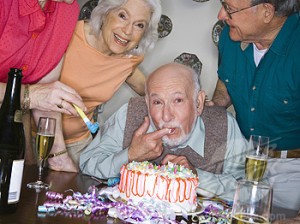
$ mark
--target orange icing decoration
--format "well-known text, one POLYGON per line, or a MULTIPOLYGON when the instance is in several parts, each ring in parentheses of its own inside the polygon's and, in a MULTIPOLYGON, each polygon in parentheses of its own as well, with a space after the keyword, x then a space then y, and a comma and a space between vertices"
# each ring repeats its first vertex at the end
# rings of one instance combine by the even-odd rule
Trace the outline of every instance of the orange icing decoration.
MULTIPOLYGON (((196 203, 196 189, 198 185, 198 177, 180 178, 181 177, 172 178, 154 173, 155 174, 144 173, 138 170, 128 170, 126 165, 122 165, 121 172, 120 182, 118 187, 122 198, 122 193, 127 199, 134 197, 141 198, 148 197, 159 200, 166 201, 170 203, 185 203, 187 200, 191 205, 196 203)), ((150 164, 148 169, 152 169, 151 168, 150 164)))

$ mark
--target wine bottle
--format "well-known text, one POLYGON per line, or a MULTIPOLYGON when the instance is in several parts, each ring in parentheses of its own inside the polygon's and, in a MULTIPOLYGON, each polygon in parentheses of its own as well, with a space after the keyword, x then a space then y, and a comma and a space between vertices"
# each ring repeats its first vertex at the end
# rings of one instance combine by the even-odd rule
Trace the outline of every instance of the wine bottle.
POLYGON ((8 74, 8 79, 4 98, 0 110, 0 214, 9 213, 14 212, 17 208, 20 196, 23 173, 25 146, 25 138, 22 120, 22 113, 20 105, 20 95, 21 89, 22 71, 16 68, 11 68, 8 74))

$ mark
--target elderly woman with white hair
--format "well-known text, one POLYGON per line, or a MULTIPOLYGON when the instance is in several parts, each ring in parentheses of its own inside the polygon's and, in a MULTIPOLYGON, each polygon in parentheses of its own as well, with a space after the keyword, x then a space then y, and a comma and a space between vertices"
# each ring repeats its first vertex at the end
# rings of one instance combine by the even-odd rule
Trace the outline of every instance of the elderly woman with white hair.
MULTIPOLYGON (((160 0, 100 0, 98 4, 92 12, 90 21, 79 21, 75 30, 66 54, 61 74, 60 81, 73 88, 77 91, 82 98, 87 108, 86 115, 91 120, 96 107, 111 99, 114 94, 125 81, 139 95, 144 95, 144 89, 145 77, 136 67, 143 61, 145 52, 154 47, 158 37, 157 29, 161 14, 161 9, 160 0)), ((92 139, 92 136, 84 121, 78 116, 56 114, 56 118, 58 122, 55 141, 51 153, 56 156, 49 159, 49 167, 55 170, 62 171, 69 171, 74 172, 78 171, 78 161, 80 153, 89 143, 92 139)), ((64 107, 64 100, 62 100, 60 107, 64 107)))

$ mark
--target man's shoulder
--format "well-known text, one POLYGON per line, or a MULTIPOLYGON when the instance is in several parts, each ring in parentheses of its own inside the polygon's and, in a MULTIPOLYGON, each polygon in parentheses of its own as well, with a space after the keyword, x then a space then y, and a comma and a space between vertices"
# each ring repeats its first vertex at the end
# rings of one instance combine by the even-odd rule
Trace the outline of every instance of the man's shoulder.
POLYGON ((222 118, 226 118, 226 116, 227 112, 225 107, 219 106, 205 106, 202 113, 201 117, 205 120, 206 119, 212 119, 216 118, 220 116, 222 116, 222 118))
POLYGON ((228 124, 227 112, 225 107, 217 106, 210 106, 212 107, 205 106, 201 117, 203 121, 205 128, 205 135, 210 137, 215 136, 214 138, 219 139, 225 140, 227 138, 228 124))
POLYGON ((228 128, 230 128, 234 126, 238 126, 238 124, 234 115, 230 112, 224 107, 218 106, 213 106, 215 107, 211 107, 210 110, 211 115, 209 115, 213 118, 217 116, 221 116, 221 120, 222 118, 221 122, 219 117, 218 121, 222 123, 224 123, 226 122, 228 128), (223 119, 223 122, 222 121, 223 119))
POLYGON ((145 98, 142 96, 135 96, 137 97, 132 97, 129 99, 129 103, 136 104, 142 104, 140 105, 144 104, 146 106, 145 102, 145 98))
POLYGON ((240 129, 238 128, 238 124, 235 117, 234 117, 232 113, 228 112, 226 108, 225 107, 217 106, 213 106, 211 107, 205 107, 204 109, 201 117, 204 123, 205 127, 205 129, 211 130, 211 132, 216 133, 226 133, 229 131, 237 131, 237 129, 240 133, 240 129))
POLYGON ((109 118, 105 121, 105 125, 111 126, 111 125, 116 123, 117 122, 123 122, 121 123, 125 122, 126 118, 126 116, 128 108, 128 103, 126 103, 122 105, 121 104, 120 108, 119 108, 109 116, 109 118))
POLYGON ((146 103, 144 97, 140 96, 136 97, 131 97, 128 103, 128 115, 132 114, 130 113, 134 114, 135 117, 140 116, 143 118, 147 115, 148 112, 146 103))

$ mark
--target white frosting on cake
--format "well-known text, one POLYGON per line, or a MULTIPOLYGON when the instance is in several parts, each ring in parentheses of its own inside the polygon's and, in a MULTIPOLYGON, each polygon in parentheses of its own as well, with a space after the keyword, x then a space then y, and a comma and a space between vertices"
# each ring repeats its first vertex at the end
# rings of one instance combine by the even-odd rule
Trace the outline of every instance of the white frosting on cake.
POLYGON ((118 187, 120 192, 120 197, 126 200, 131 199, 135 205, 141 201, 146 200, 150 200, 167 202, 175 212, 193 212, 197 208, 196 191, 198 184, 198 178, 191 170, 179 165, 168 163, 168 165, 161 166, 157 166, 147 161, 143 162, 132 162, 122 166, 121 171, 120 183, 118 187))

